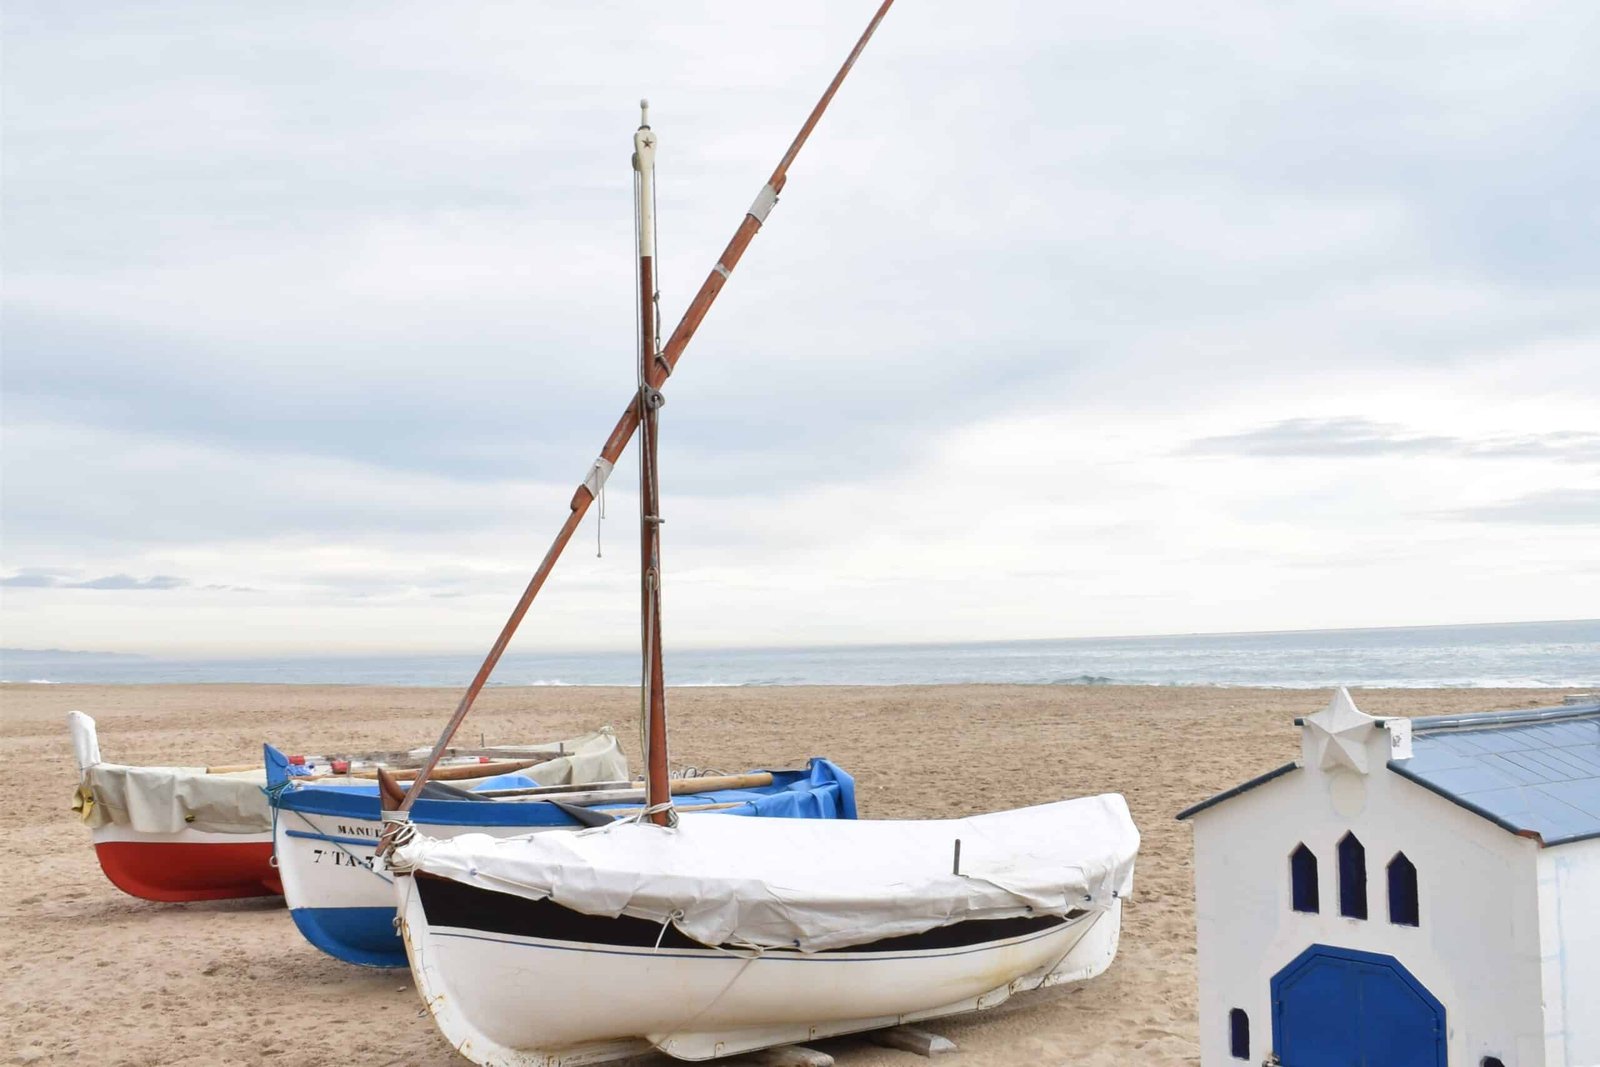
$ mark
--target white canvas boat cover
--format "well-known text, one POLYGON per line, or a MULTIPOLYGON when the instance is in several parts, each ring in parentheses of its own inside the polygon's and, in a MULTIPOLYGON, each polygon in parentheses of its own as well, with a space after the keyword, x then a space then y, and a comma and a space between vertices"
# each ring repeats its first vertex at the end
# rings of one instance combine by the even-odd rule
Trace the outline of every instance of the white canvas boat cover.
POLYGON ((271 832, 271 814, 264 790, 265 769, 231 773, 208 773, 204 767, 142 767, 100 763, 86 770, 82 781, 93 801, 84 818, 91 828, 114 823, 148 833, 173 833, 186 828, 216 833, 248 833, 271 832))
MULTIPOLYGON (((143 767, 100 762, 93 718, 73 711, 68 718, 81 771, 76 807, 91 828, 115 823, 146 833, 174 833, 185 828, 216 833, 271 833, 272 815, 265 791, 267 782, 265 768, 229 773, 211 773, 203 767, 143 767)), ((561 744, 569 754, 518 772, 541 785, 581 784, 627 779, 627 763, 609 726, 561 744)), ((370 779, 324 778, 317 783, 333 786, 372 786, 370 779)), ((470 789, 471 780, 452 783, 470 789)))
MULTIPOLYGON (((515 772, 531 779, 540 786, 578 785, 629 780, 629 771, 627 761, 610 727, 605 727, 561 744, 567 755, 515 772)), ((455 783, 469 788, 471 783, 455 783)))
POLYGON ((536 900, 547 898, 585 914, 673 922, 684 934, 702 943, 819 951, 920 932, 965 920, 1010 918, 1104 909, 1130 892, 1139 836, 1122 795, 1109 794, 954 820, 894 821, 754 819, 685 815, 674 829, 628 821, 582 831, 552 831, 506 839, 471 833, 440 841, 420 835, 394 853, 390 864, 536 900), (956 842, 960 840, 960 867, 955 873, 956 842))

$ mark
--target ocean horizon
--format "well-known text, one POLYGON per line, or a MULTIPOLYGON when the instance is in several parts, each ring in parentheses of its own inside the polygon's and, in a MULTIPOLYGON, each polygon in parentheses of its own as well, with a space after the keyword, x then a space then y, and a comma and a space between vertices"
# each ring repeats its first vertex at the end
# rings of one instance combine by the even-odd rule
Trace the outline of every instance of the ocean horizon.
MULTIPOLYGON (((962 684, 1240 686, 1294 689, 1342 685, 1372 688, 1600 688, 1600 619, 1571 621, 1211 634, 817 647, 669 650, 665 660, 670 686, 739 686, 962 684)), ((212 684, 245 683, 420 686, 466 686, 481 663, 481 653, 342 654, 239 658, 170 657, 54 650, 0 649, 0 682, 44 684, 212 684)), ((501 660, 491 686, 636 685, 639 672, 637 654, 625 651, 510 652, 501 660)))

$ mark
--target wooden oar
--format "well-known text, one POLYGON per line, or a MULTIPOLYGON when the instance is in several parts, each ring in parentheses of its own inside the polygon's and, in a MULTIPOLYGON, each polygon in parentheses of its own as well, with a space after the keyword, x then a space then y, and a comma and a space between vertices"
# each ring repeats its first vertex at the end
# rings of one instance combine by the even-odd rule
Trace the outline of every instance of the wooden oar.
MULTIPOLYGON (((691 795, 719 790, 759 788, 773 784, 773 776, 770 771, 749 774, 671 780, 672 795, 691 795)), ((639 798, 644 793, 644 783, 636 782, 623 789, 596 789, 591 787, 579 792, 564 792, 559 798, 566 802, 584 804, 625 801, 639 798)), ((550 793, 543 789, 482 790, 479 795, 492 798, 509 798, 522 797, 535 800, 550 793)))
MULTIPOLYGON (((445 760, 464 758, 488 758, 502 760, 529 758, 550 758, 571 754, 565 749, 564 742, 553 744, 487 747, 449 747, 441 758, 445 760)), ((354 763, 380 764, 390 767, 421 766, 425 753, 420 755, 411 750, 395 750, 395 751, 346 754, 339 753, 327 754, 307 758, 327 762, 338 759, 354 763)))
MULTIPOLYGON (((554 746, 509 746, 490 748, 448 749, 444 758, 498 758, 501 763, 527 758, 530 762, 526 766, 569 755, 562 742, 554 746)), ((350 763, 366 763, 386 766, 403 778, 414 778, 423 758, 404 751, 332 757, 318 756, 317 761, 328 762, 337 759, 350 763)), ((262 764, 258 762, 207 766, 204 771, 209 774, 233 774, 263 769, 262 764)), ((365 768, 340 774, 329 772, 300 777, 301 782, 327 778, 344 778, 357 777, 371 779, 376 777, 376 768, 365 768)), ((469 764, 474 770, 499 764, 469 764)), ((452 777, 441 773, 429 776, 448 780, 452 777)))
POLYGON ((480 794, 491 797, 510 795, 521 797, 553 795, 557 796, 597 791, 614 790, 643 790, 643 783, 638 781, 614 781, 606 782, 555 785, 503 790, 485 790, 480 794))
MULTIPOLYGON (((723 810, 740 807, 749 802, 744 801, 709 804, 682 806, 675 806, 675 810, 680 813, 705 812, 723 810)), ((640 810, 640 805, 614 811, 608 810, 603 813, 614 815, 620 818, 625 818, 629 815, 640 810)))
MULTIPOLYGON (((640 811, 644 805, 638 805, 618 810, 606 810, 567 804, 554 798, 547 798, 547 801, 558 806, 583 826, 592 827, 609 825, 614 822, 625 820, 640 811)), ((741 807, 748 802, 741 801, 674 807, 678 813, 712 812, 741 807)))
MULTIPOLYGON (((437 770, 430 776, 433 780, 456 781, 486 778, 513 773, 543 764, 559 757, 552 755, 536 759, 492 763, 448 765, 437 770)), ((418 773, 419 768, 382 767, 357 770, 341 773, 328 773, 293 777, 292 781, 306 783, 377 779, 383 770, 395 779, 404 782, 414 778, 418 773)))
MULTIPOLYGON (((491 777, 517 772, 560 758, 553 754, 542 758, 481 764, 446 765, 435 770, 430 776, 433 780, 454 781, 491 777)), ((350 778, 375 779, 378 775, 378 769, 365 769, 350 772, 345 775, 321 776, 350 778)), ((399 781, 415 778, 420 768, 390 769, 390 773, 399 781)))

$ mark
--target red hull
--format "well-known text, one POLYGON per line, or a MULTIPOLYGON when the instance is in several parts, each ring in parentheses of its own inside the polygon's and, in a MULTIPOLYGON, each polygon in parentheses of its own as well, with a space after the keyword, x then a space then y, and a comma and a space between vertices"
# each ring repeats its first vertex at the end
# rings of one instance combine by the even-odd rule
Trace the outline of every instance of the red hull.
POLYGON ((207 843, 100 842, 94 846, 100 863, 109 880, 127 894, 154 901, 181 902, 282 895, 282 886, 276 870, 271 866, 272 846, 271 841, 233 844, 207 843))

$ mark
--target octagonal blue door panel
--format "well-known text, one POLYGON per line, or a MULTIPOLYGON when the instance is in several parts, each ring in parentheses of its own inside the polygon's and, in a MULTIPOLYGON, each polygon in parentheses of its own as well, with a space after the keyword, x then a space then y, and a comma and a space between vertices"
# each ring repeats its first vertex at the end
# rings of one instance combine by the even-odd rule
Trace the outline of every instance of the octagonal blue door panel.
POLYGON ((1393 957, 1315 944, 1284 967, 1271 981, 1274 1048, 1285 1067, 1447 1067, 1445 1007, 1393 957))

